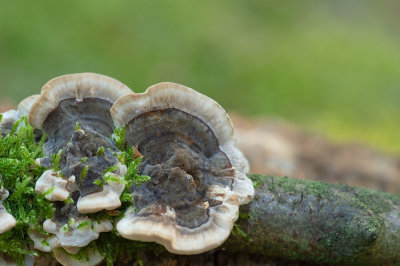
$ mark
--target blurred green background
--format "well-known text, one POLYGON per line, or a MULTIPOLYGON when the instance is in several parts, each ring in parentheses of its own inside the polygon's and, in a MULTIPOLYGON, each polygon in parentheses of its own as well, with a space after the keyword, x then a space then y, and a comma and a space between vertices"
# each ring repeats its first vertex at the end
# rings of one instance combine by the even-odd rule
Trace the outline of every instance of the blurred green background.
POLYGON ((104 0, 88 1, 81 0, 59 1, 12 1, 0 0, 0 100, 12 99, 15 103, 31 94, 37 93, 45 82, 58 75, 80 72, 98 72, 118 79, 139 93, 150 85, 162 81, 174 81, 194 88, 220 102, 226 109, 248 115, 281 117, 311 131, 321 133, 338 142, 360 142, 391 153, 400 154, 400 8, 400 2, 395 0, 275 1, 261 0, 177 1, 165 0, 141 1, 104 0))

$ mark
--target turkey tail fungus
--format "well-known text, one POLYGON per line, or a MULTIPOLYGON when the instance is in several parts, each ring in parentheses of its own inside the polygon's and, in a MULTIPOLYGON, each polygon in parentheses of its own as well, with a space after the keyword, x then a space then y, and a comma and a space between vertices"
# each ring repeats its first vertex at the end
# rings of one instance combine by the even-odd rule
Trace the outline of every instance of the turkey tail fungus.
POLYGON ((140 186, 132 185, 131 190, 134 200, 135 211, 126 213, 125 217, 117 225, 117 230, 122 236, 132 240, 155 241, 165 246, 170 252, 180 254, 198 254, 212 249, 220 245, 227 239, 238 216, 240 204, 248 203, 253 197, 254 189, 251 181, 247 178, 248 162, 236 147, 232 124, 226 112, 213 100, 187 87, 173 83, 161 83, 150 87, 142 94, 129 94, 119 99, 113 106, 111 112, 117 126, 126 126, 126 140, 129 146, 137 146, 143 157, 138 173, 151 176, 151 181, 140 186))
MULTIPOLYGON (((95 265, 103 260, 104 254, 88 243, 99 238, 99 233, 112 231, 115 225, 118 232, 126 239, 160 243, 174 254, 197 254, 216 248, 228 238, 239 213, 239 205, 248 203, 254 195, 253 185, 246 175, 249 169, 248 162, 236 145, 231 121, 222 107, 210 98, 182 85, 171 83, 162 83, 149 87, 145 93, 135 94, 127 86, 112 78, 92 73, 82 73, 61 76, 48 81, 41 90, 41 94, 28 97, 20 103, 17 109, 4 114, 0 129, 2 135, 10 134, 17 119, 23 117, 33 127, 36 141, 42 136, 42 158, 32 159, 42 171, 35 180, 34 191, 55 207, 52 217, 39 217, 40 228, 30 226, 27 233, 34 244, 32 248, 45 252, 52 252, 57 260, 64 265, 95 265), (85 247, 86 255, 82 262, 75 256, 85 247), (144 182, 134 182, 132 177, 143 177, 144 182), (115 132, 124 132, 117 141, 115 132), (127 204, 122 210, 122 197, 127 204)), ((15 219, 3 209, 0 201, 0 223, 7 222, 8 226, 0 226, 8 230, 15 225, 15 219)), ((7 190, 3 189, 1 201, 5 199, 7 190)))

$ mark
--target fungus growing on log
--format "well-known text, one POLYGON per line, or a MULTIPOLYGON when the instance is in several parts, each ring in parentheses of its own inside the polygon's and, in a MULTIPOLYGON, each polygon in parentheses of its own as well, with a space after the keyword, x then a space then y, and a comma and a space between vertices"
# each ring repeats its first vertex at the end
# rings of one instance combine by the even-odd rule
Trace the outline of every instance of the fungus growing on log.
POLYGON ((171 83, 161 83, 150 87, 142 94, 129 94, 118 99, 111 109, 112 116, 117 127, 126 126, 126 141, 130 147, 137 146, 143 158, 139 168, 139 174, 151 176, 151 181, 138 186, 133 184, 131 188, 135 209, 128 211, 123 219, 118 222, 117 230, 125 238, 144 241, 154 241, 163 245, 171 252, 181 254, 195 254, 207 251, 221 245, 227 238, 238 215, 239 205, 247 203, 252 199, 254 192, 252 182, 247 178, 248 162, 236 145, 231 121, 223 108, 210 98, 182 85, 171 83))
MULTIPOLYGON (((34 127, 41 130, 49 136, 44 146, 44 150, 48 157, 37 161, 42 165, 48 167, 52 164, 50 155, 60 153, 55 171, 60 171, 59 178, 64 179, 57 181, 46 172, 39 180, 36 188, 38 192, 43 192, 46 183, 50 186, 56 188, 48 198, 55 200, 65 200, 66 192, 71 192, 79 191, 79 197, 77 203, 79 213, 90 213, 99 211, 104 209, 111 210, 120 206, 119 196, 124 188, 123 184, 107 183, 103 177, 103 171, 119 163, 114 153, 119 152, 110 138, 113 132, 114 127, 110 113, 111 106, 118 98, 132 92, 127 86, 113 79, 99 74, 83 73, 62 76, 51 80, 42 89, 41 94, 31 106, 29 113, 29 123, 34 127), (52 196, 59 191, 62 195, 52 196), (97 179, 100 183, 96 184, 97 179)), ((121 177, 125 174, 118 170, 116 177, 121 177)))
MULTIPOLYGON (((1 184, 1 181, 0 183, 0 234, 1 234, 9 230, 15 226, 16 225, 16 221, 14 217, 6 211, 5 207, 3 206, 2 202, 8 197, 9 193, 1 184)), ((1 180, 1 174, 0 176, 0 182, 1 180)))
POLYGON ((1 125, 1 134, 8 134, 15 129, 18 135, 19 129, 27 130, 30 139, 38 148, 29 159, 29 167, 33 172, 26 182, 33 181, 36 200, 46 203, 46 215, 38 215, 38 224, 25 225, 34 248, 44 252, 52 252, 57 260, 64 265, 95 265, 104 258, 104 247, 100 244, 104 239, 88 245, 91 241, 98 239, 100 233, 112 231, 115 221, 118 232, 127 239, 159 242, 171 252, 179 254, 196 254, 210 250, 220 245, 227 239, 238 216, 239 205, 247 203, 252 199, 254 192, 253 185, 246 175, 249 169, 248 163, 236 145, 231 122, 225 111, 213 100, 189 88, 173 83, 163 83, 152 86, 145 93, 135 94, 127 87, 114 79, 97 74, 83 73, 62 76, 49 81, 42 89, 40 95, 34 95, 23 100, 15 111, 10 111, 1 125), (12 128, 17 119, 26 115, 34 130, 22 119, 12 128), (83 254, 88 255, 87 260, 78 260, 83 254), (129 203, 133 198, 134 208, 130 208, 129 203), (119 209, 121 202, 127 202, 119 209), (125 214, 122 220, 120 214, 125 214))
POLYGON ((45 157, 35 160, 39 165, 48 168, 35 183, 35 192, 44 195, 46 199, 53 201, 56 208, 54 216, 43 223, 43 229, 51 236, 45 236, 33 230, 29 233, 37 249, 47 252, 59 247, 64 248, 69 254, 77 251, 99 237, 99 233, 111 231, 113 227, 110 220, 104 219, 99 221, 90 219, 83 214, 116 209, 121 205, 120 196, 125 187, 123 180, 127 168, 118 161, 118 155, 119 151, 111 138, 114 128, 110 110, 114 102, 120 97, 132 92, 129 88, 114 79, 101 75, 89 73, 82 73, 62 76, 51 80, 42 88, 40 95, 30 97, 23 101, 18 108, 22 114, 28 114, 29 122, 34 128, 43 132, 47 135, 47 139, 43 146, 45 157))

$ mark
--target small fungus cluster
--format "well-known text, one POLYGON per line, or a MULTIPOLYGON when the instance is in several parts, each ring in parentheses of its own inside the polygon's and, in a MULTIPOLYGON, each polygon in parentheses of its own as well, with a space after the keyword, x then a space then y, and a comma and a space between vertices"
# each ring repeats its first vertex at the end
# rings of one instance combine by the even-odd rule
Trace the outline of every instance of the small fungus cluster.
MULTIPOLYGON (((40 95, 33 95, 21 102, 17 109, 4 113, 0 126, 0 133, 3 137, 13 133, 14 122, 26 115, 29 125, 33 126, 35 138, 43 141, 42 154, 34 163, 43 170, 34 185, 35 192, 54 206, 53 215, 42 219, 40 228, 32 227, 28 233, 34 244, 34 248, 43 252, 51 252, 62 265, 95 265, 103 260, 103 255, 93 247, 89 248, 87 260, 82 263, 73 256, 92 241, 98 239, 100 233, 116 229, 123 238, 162 244, 168 251, 178 254, 198 254, 219 246, 227 239, 238 216, 239 205, 248 203, 253 197, 254 187, 246 175, 249 169, 247 161, 236 145, 231 122, 223 108, 211 99, 187 87, 173 83, 162 83, 151 86, 143 93, 135 93, 117 80, 99 74, 84 73, 61 76, 51 80, 42 88, 40 95), (118 213, 121 206, 121 197, 129 193, 131 206, 115 219, 103 214, 118 213), (129 147, 131 157, 141 160, 136 170, 126 162, 124 147, 129 147), (131 183, 127 177, 132 175, 134 169, 142 179, 131 183), (122 137, 114 132, 124 132, 122 137)), ((8 195, 7 188, 0 183, 0 234, 9 230, 18 223, 2 204, 8 195)))

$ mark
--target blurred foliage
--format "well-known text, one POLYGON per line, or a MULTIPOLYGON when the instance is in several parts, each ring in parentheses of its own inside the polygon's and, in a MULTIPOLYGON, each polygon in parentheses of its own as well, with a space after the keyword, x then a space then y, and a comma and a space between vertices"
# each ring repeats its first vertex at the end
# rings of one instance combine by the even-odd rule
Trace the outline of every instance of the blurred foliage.
POLYGON ((356 141, 399 154, 400 150, 400 87, 400 19, 398 15, 400 3, 394 0, 344 0, 326 1, 310 0, 298 1, 246 0, 195 1, 173 0, 134 1, 113 0, 83 1, 79 0, 61 1, 14 1, 0 0, 0 99, 11 98, 16 102, 31 94, 36 93, 47 80, 62 74, 81 72, 98 72, 120 80, 139 93, 150 85, 162 81, 172 81, 192 87, 214 98, 229 110, 236 110, 244 114, 277 116, 296 122, 306 128, 323 133, 338 141, 356 141))

